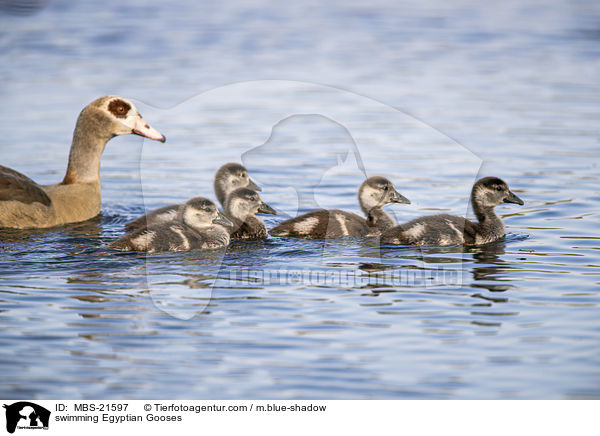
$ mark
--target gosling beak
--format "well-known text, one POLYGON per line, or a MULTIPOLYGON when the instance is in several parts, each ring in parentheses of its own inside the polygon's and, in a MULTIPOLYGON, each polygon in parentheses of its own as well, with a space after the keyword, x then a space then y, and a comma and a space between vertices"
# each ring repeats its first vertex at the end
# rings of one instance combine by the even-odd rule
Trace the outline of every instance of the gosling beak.
POLYGON ((257 185, 252 179, 249 179, 249 184, 248 182, 247 188, 260 192, 262 191, 262 188, 257 185))
POLYGON ((233 227, 233 223, 226 217, 220 212, 218 212, 218 214, 216 218, 211 222, 214 224, 218 224, 225 227, 233 227))
POLYGON ((506 203, 513 203, 521 205, 524 205, 524 203, 522 199, 521 199, 517 196, 511 191, 508 191, 508 193, 507 197, 504 198, 503 202, 506 203))
POLYGON ((391 194, 390 197, 390 202, 393 203, 407 204, 411 204, 410 200, 409 200, 398 192, 394 190, 391 194))
POLYGON ((277 212, 272 208, 270 206, 263 202, 261 202, 261 204, 258 209, 258 213, 268 214, 277 215, 277 212))
POLYGON ((159 141, 163 143, 166 141, 166 137, 159 132, 148 124, 142 117, 143 116, 139 115, 136 120, 134 128, 132 129, 132 133, 155 140, 159 141))

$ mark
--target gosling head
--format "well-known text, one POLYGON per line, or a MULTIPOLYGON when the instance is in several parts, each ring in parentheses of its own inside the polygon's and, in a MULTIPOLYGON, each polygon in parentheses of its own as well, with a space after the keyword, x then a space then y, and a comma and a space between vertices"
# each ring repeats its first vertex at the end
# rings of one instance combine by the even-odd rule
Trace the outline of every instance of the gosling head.
POLYGON ((196 197, 187 201, 182 207, 180 211, 180 217, 184 224, 195 229, 200 230, 215 225, 220 225, 224 227, 233 227, 233 223, 226 218, 217 208, 213 202, 203 197, 196 197))
POLYGON ((83 130, 87 131, 91 130, 100 135, 105 136, 109 139, 117 135, 130 134, 136 134, 150 139, 157 140, 164 143, 166 140, 165 136, 149 125, 141 116, 132 102, 122 97, 116 96, 104 96, 92 102, 82 110, 78 120, 78 126, 84 123, 83 130))
POLYGON ((231 217, 244 222, 249 216, 253 216, 258 213, 277 215, 276 211, 268 205, 264 203, 257 192, 248 188, 238 188, 227 196, 225 208, 227 214, 231 217))
POLYGON ((379 176, 374 176, 365 180, 360 187, 358 195, 360 205, 364 213, 367 214, 374 208, 383 206, 389 203, 395 203, 410 204, 409 200, 398 192, 396 190, 392 182, 387 179, 387 178, 379 176))
POLYGON ((255 191, 261 191, 261 189, 254 181, 250 179, 247 169, 242 165, 235 163, 227 163, 219 168, 215 175, 214 184, 215 193, 219 202, 223 205, 228 195, 238 188, 246 187, 255 191))
POLYGON ((502 180, 496 177, 486 177, 479 180, 474 184, 472 192, 472 202, 485 208, 492 208, 502 203, 513 203, 521 205, 525 203, 510 190, 507 184, 502 180))

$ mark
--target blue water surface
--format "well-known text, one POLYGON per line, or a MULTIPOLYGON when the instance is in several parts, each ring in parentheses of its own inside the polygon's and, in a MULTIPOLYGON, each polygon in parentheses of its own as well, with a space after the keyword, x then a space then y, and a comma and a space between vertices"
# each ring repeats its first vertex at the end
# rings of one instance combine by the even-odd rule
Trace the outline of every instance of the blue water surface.
POLYGON ((109 93, 131 98, 146 119, 169 138, 165 145, 126 135, 109 141, 102 162, 103 212, 91 221, 45 231, 1 231, 0 238, 0 398, 134 399, 155 398, 231 399, 235 398, 408 399, 559 399, 600 398, 600 185, 600 6, 593 0, 509 0, 494 5, 473 1, 344 1, 283 3, 269 0, 205 2, 77 2, 50 0, 34 11, 14 1, 0 11, 0 164, 22 171, 41 184, 62 180, 76 116, 89 101, 109 93), (227 161, 243 162, 263 189, 261 196, 281 213, 265 219, 269 228, 284 218, 315 207, 341 208, 357 212, 356 190, 365 175, 383 174, 413 203, 386 207, 400 221, 435 212, 472 215, 468 208, 468 189, 479 175, 501 176, 526 203, 497 207, 507 225, 507 239, 486 247, 433 249, 381 247, 369 240, 314 241, 274 238, 255 243, 234 242, 225 252, 146 255, 113 253, 105 246, 124 232, 123 224, 152 208, 211 193, 213 171, 227 161))

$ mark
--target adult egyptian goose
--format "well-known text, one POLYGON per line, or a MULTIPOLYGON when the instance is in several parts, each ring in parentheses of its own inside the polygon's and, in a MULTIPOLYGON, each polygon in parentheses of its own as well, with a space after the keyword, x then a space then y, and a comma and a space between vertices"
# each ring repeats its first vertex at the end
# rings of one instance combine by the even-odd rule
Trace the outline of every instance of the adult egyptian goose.
POLYGON ((0 227, 15 228, 47 228, 75 222, 85 221, 98 215, 101 207, 100 158, 107 142, 115 136, 132 133, 165 143, 165 136, 153 128, 145 121, 131 102, 119 96, 105 96, 94 101, 84 108, 78 118, 74 132, 66 175, 60 184, 41 186, 19 172, 0 166, 0 227))

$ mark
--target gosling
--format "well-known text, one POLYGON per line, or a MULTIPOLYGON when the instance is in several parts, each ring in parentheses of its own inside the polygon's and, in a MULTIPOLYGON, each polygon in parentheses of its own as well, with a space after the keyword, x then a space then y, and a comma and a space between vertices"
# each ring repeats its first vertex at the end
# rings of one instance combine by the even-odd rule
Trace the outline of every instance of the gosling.
POLYGON ((478 222, 473 222, 461 217, 444 214, 421 217, 383 232, 380 242, 390 244, 429 246, 470 245, 481 245, 496 241, 505 236, 505 230, 504 223, 494 210, 495 206, 504 203, 524 204, 524 202, 512 192, 504 181, 495 177, 486 177, 477 181, 472 188, 471 201, 478 222))
POLYGON ((389 203, 411 204, 409 200, 397 192, 392 182, 382 176, 373 176, 364 181, 359 188, 358 197, 360 206, 367 219, 362 218, 356 214, 336 209, 328 210, 316 210, 282 222, 268 232, 274 236, 286 236, 310 239, 331 239, 349 236, 357 237, 372 236, 378 236, 384 231, 396 225, 396 221, 383 210, 383 206, 389 203))
POLYGON ((258 193, 248 188, 239 188, 229 194, 225 203, 225 215, 235 224, 231 230, 231 239, 237 240, 254 241, 266 239, 268 235, 264 222, 255 215, 259 213, 277 215, 276 211, 262 200, 258 193))
MULTIPOLYGON (((235 163, 228 163, 223 165, 217 170, 214 180, 214 190, 220 204, 224 207, 227 196, 237 188, 244 187, 258 191, 262 190, 249 176, 247 169, 242 165, 235 163)), ((156 209, 137 219, 125 224, 125 230, 131 231, 166 222, 171 222, 176 220, 181 204, 174 204, 156 209)))
POLYGON ((189 200, 180 207, 176 221, 163 222, 147 228, 145 227, 133 231, 110 244, 109 248, 122 251, 135 251, 152 253, 161 252, 177 252, 198 249, 209 250, 227 247, 230 241, 230 230, 233 225, 217 208, 213 202, 203 197, 196 197, 189 200))

